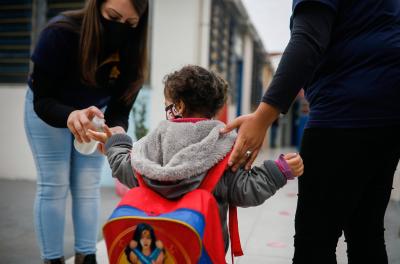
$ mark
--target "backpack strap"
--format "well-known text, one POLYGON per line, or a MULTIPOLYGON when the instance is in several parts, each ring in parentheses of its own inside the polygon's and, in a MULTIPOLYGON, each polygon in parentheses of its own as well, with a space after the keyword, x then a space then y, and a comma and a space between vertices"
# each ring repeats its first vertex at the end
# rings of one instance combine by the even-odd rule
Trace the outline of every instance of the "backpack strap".
MULTIPOLYGON (((206 191, 212 192, 216 186, 226 170, 230 155, 230 151, 224 158, 208 171, 206 176, 198 188, 201 189, 208 190, 206 191)), ((140 187, 144 187, 148 188, 144 181, 142 175, 138 172, 134 170, 133 171, 135 176, 137 180, 140 187)))
MULTIPOLYGON (((241 245, 238 226, 237 210, 236 206, 229 206, 229 224, 228 224, 231 243, 231 251, 232 263, 234 263, 234 257, 243 256, 243 251, 241 245)), ((208 171, 207 175, 198 189, 203 189, 212 192, 216 186, 226 170, 231 152, 229 152, 223 160, 222 160, 212 168, 208 171)))
POLYGON ((241 244, 240 239, 238 224, 237 207, 235 206, 229 206, 229 222, 228 226, 229 230, 229 234, 231 242, 231 253, 232 263, 234 263, 234 257, 242 256, 244 255, 241 244))
POLYGON ((224 158, 224 159, 219 162, 210 169, 199 187, 199 189, 203 189, 212 192, 216 186, 223 175, 228 165, 228 163, 231 152, 229 152, 224 158))
POLYGON ((142 175, 138 172, 134 170, 133 171, 135 176, 138 182, 139 187, 141 187, 148 188, 143 179, 142 175))

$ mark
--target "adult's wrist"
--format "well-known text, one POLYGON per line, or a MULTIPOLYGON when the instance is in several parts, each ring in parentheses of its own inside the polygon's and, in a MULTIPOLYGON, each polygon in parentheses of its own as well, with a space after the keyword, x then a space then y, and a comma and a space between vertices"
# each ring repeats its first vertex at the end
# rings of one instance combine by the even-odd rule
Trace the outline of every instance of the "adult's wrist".
POLYGON ((274 122, 279 116, 280 112, 279 109, 264 102, 261 102, 258 107, 254 113, 257 119, 258 120, 264 124, 268 125, 268 126, 274 122))

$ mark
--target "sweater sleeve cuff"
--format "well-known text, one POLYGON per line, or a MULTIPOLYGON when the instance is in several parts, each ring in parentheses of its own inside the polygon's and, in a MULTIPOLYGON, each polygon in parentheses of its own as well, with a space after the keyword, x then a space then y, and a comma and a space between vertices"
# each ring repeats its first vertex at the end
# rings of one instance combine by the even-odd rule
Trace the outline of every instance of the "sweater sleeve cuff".
POLYGON ((284 158, 283 154, 281 154, 277 160, 275 162, 279 169, 286 178, 287 180, 291 180, 295 178, 288 164, 284 158))
POLYGON ((278 166, 274 161, 269 160, 265 160, 264 162, 264 166, 270 170, 273 174, 273 175, 277 175, 273 178, 277 180, 277 186, 280 187, 284 186, 287 182, 287 178, 285 176, 281 171, 278 166))
POLYGON ((114 135, 110 137, 107 141, 105 145, 106 151, 107 151, 112 147, 115 145, 127 145, 132 146, 132 139, 126 134, 114 134, 114 135))

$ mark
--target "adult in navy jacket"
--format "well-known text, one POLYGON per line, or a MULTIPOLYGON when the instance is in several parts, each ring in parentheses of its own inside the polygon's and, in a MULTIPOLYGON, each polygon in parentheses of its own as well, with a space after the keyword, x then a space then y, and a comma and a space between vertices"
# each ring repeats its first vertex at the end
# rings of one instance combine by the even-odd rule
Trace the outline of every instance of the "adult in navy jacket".
POLYGON ((349 263, 388 263, 384 235, 384 216, 391 192, 393 177, 400 154, 400 0, 293 0, 293 12, 291 20, 291 38, 271 84, 255 113, 239 117, 226 127, 225 132, 240 127, 239 134, 230 162, 234 170, 245 162, 248 169, 257 155, 267 129, 280 113, 286 113, 299 90, 304 87, 307 100, 310 104, 310 116, 302 140, 301 153, 305 166, 304 175, 299 180, 299 191, 295 225, 295 250, 293 263, 336 263, 335 251, 338 239, 344 231, 347 244, 349 263))

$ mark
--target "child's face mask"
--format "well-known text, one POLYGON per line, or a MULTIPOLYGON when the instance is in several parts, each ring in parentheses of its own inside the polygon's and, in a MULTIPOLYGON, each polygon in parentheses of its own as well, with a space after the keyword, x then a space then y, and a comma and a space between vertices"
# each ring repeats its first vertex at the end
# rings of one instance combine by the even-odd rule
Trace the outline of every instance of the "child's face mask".
POLYGON ((166 117, 167 120, 171 120, 179 118, 182 118, 181 114, 178 112, 175 106, 176 105, 172 103, 165 107, 166 117))

